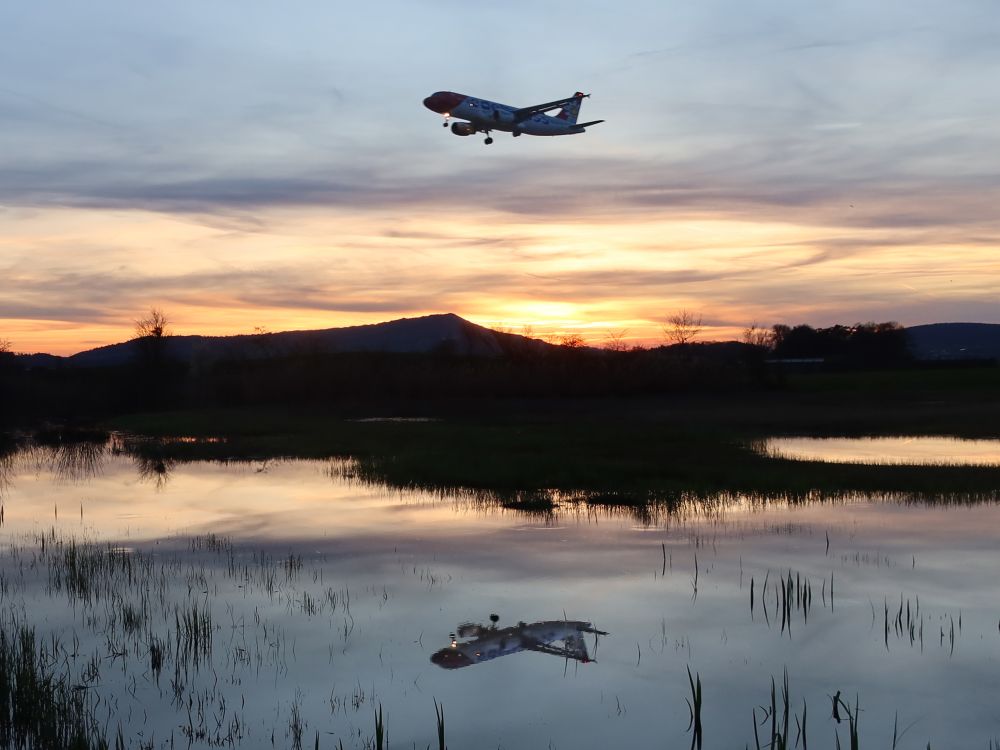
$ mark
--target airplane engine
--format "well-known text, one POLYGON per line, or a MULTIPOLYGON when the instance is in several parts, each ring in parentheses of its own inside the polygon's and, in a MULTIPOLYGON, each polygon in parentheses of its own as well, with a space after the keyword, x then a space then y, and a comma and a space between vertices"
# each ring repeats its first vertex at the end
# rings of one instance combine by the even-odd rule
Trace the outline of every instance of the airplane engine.
POLYGON ((470 136, 475 134, 476 128, 471 123, 465 122, 454 122, 451 126, 451 132, 456 135, 461 136, 470 136))

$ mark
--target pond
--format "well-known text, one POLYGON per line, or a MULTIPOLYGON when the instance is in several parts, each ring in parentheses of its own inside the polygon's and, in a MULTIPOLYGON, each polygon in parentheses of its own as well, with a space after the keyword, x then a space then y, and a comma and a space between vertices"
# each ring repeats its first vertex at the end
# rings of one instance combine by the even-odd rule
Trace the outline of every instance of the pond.
POLYGON ((1000 466, 1000 439, 965 439, 941 436, 898 436, 892 437, 783 437, 765 440, 761 449, 767 455, 803 460, 842 463, 927 465, 1000 466))
POLYGON ((109 445, 80 450, 28 449, 3 458, 0 618, 6 633, 33 626, 39 650, 110 736, 132 747, 376 747, 376 711, 380 708, 389 747, 438 747, 438 709, 449 748, 532 748, 683 747, 693 743, 689 703, 698 705, 705 748, 753 747, 770 743, 772 678, 781 732, 783 683, 787 672, 790 743, 804 721, 810 748, 848 747, 853 715, 862 744, 891 748, 895 725, 902 747, 985 747, 1000 735, 1000 581, 996 574, 1000 509, 993 503, 930 504, 913 497, 843 496, 833 498, 689 497, 668 508, 595 508, 567 501, 540 515, 511 511, 471 492, 419 492, 361 483, 350 460, 152 463, 109 445))

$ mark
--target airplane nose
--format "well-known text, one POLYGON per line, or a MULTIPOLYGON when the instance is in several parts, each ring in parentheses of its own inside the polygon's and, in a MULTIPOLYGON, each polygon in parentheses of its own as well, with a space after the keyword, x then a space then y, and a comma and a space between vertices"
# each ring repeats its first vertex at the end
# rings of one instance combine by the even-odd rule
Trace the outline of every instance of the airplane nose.
POLYGON ((464 100, 464 96, 453 92, 439 91, 425 98, 423 101, 424 106, 433 111, 442 114, 448 113, 464 100))

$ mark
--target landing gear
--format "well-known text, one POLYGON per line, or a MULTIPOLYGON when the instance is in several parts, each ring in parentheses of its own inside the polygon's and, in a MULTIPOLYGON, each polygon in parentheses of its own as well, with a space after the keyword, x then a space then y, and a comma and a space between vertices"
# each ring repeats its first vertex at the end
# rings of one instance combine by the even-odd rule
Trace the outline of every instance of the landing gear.
POLYGON ((494 140, 491 136, 487 136, 484 141, 485 144, 488 145, 492 144, 494 140))

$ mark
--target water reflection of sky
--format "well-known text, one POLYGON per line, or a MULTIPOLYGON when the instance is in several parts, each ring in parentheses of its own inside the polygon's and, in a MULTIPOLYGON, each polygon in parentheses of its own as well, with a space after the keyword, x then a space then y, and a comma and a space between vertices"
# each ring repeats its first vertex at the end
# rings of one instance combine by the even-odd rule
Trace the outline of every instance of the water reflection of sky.
POLYGON ((896 464, 915 464, 986 465, 995 466, 1000 465, 1000 439, 979 439, 971 440, 938 436, 910 436, 906 437, 868 437, 852 438, 784 437, 767 439, 763 449, 767 454, 802 460, 815 460, 840 463, 896 464))
MULTIPOLYGON (((770 678, 789 670, 793 708, 808 702, 811 747, 834 747, 828 695, 860 696, 864 744, 890 746, 895 712, 913 746, 983 746, 1000 728, 997 694, 1000 653, 1000 584, 995 573, 999 509, 993 504, 939 507, 866 499, 796 505, 736 503, 643 526, 626 514, 566 508, 553 517, 539 518, 488 508, 467 499, 373 488, 343 479, 342 465, 316 461, 172 465, 165 483, 140 476, 130 458, 114 455, 88 477, 67 478, 43 460, 19 463, 9 474, 4 497, 4 541, 26 544, 31 534, 73 535, 152 550, 160 564, 173 559, 172 597, 210 606, 214 623, 214 669, 188 674, 187 686, 207 691, 221 679, 231 714, 240 703, 246 747, 269 746, 271 731, 286 745, 291 707, 298 701, 307 724, 306 747, 318 730, 322 746, 359 746, 373 732, 372 707, 382 703, 392 746, 436 746, 433 701, 444 704, 449 747, 605 747, 624 745, 678 747, 688 743, 687 666, 703 680, 706 747, 752 747, 751 709, 769 702, 770 678), (527 649, 467 669, 441 670, 430 661, 464 622, 485 623, 496 612, 500 629, 566 618, 591 623, 608 636, 587 636, 588 662, 527 649), (301 571, 278 579, 276 595, 231 576, 232 559, 253 569, 264 550, 279 573, 281 559, 301 555, 301 571), (795 608, 789 633, 778 626, 775 580, 790 573, 813 588, 808 620, 795 608), (886 646, 883 612, 920 601, 923 648, 893 631, 886 646), (210 534, 232 541, 232 553, 193 550, 189 538, 210 534), (350 596, 351 614, 326 605, 309 614, 302 601, 323 601, 327 591, 350 596), (243 668, 235 656, 243 648, 255 657, 243 668), (951 645, 951 623, 962 624, 951 645)), ((181 723, 162 676, 159 686, 140 665, 106 675, 101 691, 118 691, 116 718, 146 730, 165 742, 181 723)), ((98 649, 102 637, 87 634, 84 611, 46 593, 45 576, 24 587, 25 611, 41 630, 71 628, 98 649)), ((20 562, 8 554, 0 558, 8 576, 20 562)), ((171 619, 152 625, 169 632, 171 619)))

